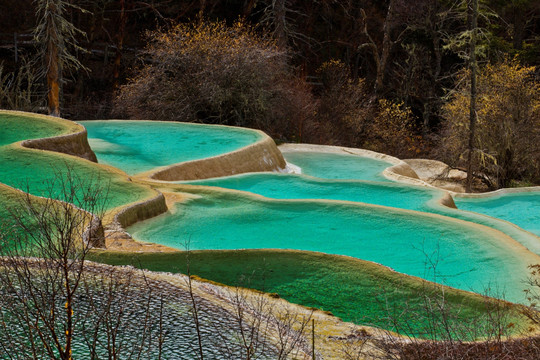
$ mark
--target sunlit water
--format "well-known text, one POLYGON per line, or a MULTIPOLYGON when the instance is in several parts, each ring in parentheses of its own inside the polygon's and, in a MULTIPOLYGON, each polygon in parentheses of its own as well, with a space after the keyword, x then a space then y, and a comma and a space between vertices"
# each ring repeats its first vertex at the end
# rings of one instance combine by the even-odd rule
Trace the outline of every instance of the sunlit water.
MULTIPOLYGON (((26 191, 34 195, 52 197, 62 199, 65 191, 62 179, 66 180, 71 177, 74 188, 82 195, 83 185, 92 186, 94 190, 101 188, 99 192, 101 201, 100 206, 108 209, 145 199, 153 194, 148 188, 128 181, 122 176, 106 170, 92 162, 79 158, 53 152, 17 147, 12 143, 26 139, 55 136, 69 133, 67 128, 49 120, 21 115, 16 116, 0 114, 0 182, 9 186, 26 191)), ((4 196, 0 201, 0 212, 5 211, 10 202, 4 196)))
POLYGON ((502 219, 517 225, 522 228, 540 236, 540 190, 527 192, 499 194, 488 197, 476 198, 455 197, 456 206, 460 209, 485 214, 497 218, 502 219))
POLYGON ((195 185, 202 185, 219 187, 249 192, 276 199, 318 199, 341 200, 367 203, 413 210, 425 211, 429 209, 427 203, 431 200, 436 200, 442 196, 443 192, 436 189, 430 189, 396 183, 350 180, 326 180, 303 175, 270 173, 252 173, 228 177, 186 182, 195 185))
POLYGON ((232 194, 225 196, 208 196, 177 206, 176 212, 134 225, 128 229, 136 239, 151 241, 178 248, 203 249, 245 249, 266 248, 306 250, 345 255, 376 262, 389 266, 400 272, 425 278, 463 289, 482 293, 489 287, 505 292, 507 298, 516 301, 524 301, 522 293, 526 272, 527 258, 514 251, 511 246, 500 242, 489 233, 465 223, 457 223, 447 218, 428 216, 421 213, 409 213, 397 210, 318 201, 270 201, 237 194, 232 194), (513 273, 517 277, 507 277, 513 273))
POLYGON ((302 173, 316 177, 326 179, 350 179, 380 181, 388 181, 382 174, 383 170, 392 165, 385 161, 370 158, 351 154, 342 154, 318 152, 314 152, 293 151, 291 152, 284 152, 283 155, 287 161, 301 167, 302 173))
POLYGON ((233 151, 256 142, 261 138, 260 134, 252 130, 230 127, 171 122, 118 120, 114 121, 108 120, 106 121, 85 121, 79 122, 87 127, 89 142, 100 162, 120 168, 129 174, 141 173, 155 168, 182 162, 210 157, 233 151))

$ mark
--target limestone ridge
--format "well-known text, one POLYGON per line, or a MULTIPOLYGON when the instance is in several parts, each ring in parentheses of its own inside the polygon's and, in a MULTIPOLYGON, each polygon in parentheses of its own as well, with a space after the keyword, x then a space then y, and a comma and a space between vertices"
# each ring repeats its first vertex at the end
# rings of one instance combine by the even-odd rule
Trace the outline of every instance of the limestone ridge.
POLYGON ((97 158, 90 146, 88 142, 86 129, 80 125, 82 129, 81 131, 74 133, 45 138, 26 140, 21 143, 23 147, 58 152, 83 158, 97 163, 97 158))
POLYGON ((139 177, 147 177, 154 180, 174 181, 203 179, 215 177, 220 177, 249 172, 274 171, 278 171, 286 167, 286 162, 272 138, 262 132, 255 130, 261 134, 262 139, 253 144, 244 147, 235 151, 208 158, 184 162, 169 166, 156 171, 154 170, 139 175, 139 177))

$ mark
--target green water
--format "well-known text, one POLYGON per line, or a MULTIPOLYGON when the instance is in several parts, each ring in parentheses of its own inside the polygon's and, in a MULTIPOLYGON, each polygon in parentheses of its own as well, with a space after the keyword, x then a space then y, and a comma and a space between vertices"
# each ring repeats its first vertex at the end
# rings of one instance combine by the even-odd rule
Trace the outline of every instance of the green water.
POLYGON ((182 162, 210 157, 233 151, 254 143, 261 138, 260 134, 252 130, 239 128, 171 122, 143 121, 109 121, 87 121, 79 122, 87 128, 89 141, 99 161, 119 168, 130 174, 148 171, 155 168, 182 162))
MULTIPOLYGON (((9 144, 9 142, 18 141, 29 138, 60 135, 67 132, 70 126, 66 121, 66 126, 47 119, 25 116, 15 116, 0 114, 1 137, 0 156, 0 182, 9 186, 26 191, 36 196, 47 196, 63 199, 61 178, 67 179, 69 173, 78 186, 77 190, 82 193, 82 184, 93 184, 102 189, 99 206, 108 209, 149 198, 153 192, 147 188, 128 181, 122 176, 104 169, 96 164, 86 160, 53 152, 22 148, 9 144)), ((2 199, 2 207, 6 212, 6 206, 14 201, 5 195, 9 192, 4 190, 0 195, 2 199)))
MULTIPOLYGON (((425 296, 429 296, 433 302, 441 293, 410 278, 397 275, 384 267, 358 260, 318 253, 263 250, 235 250, 231 251, 193 251, 188 253, 142 254, 130 254, 103 252, 89 255, 94 260, 110 264, 123 265, 133 264, 137 267, 155 271, 178 272, 187 273, 187 256, 189 256, 190 272, 209 279, 234 286, 248 287, 272 293, 276 293, 281 297, 294 303, 329 311, 342 319, 360 324, 370 324, 375 326, 421 336, 426 336, 430 321, 435 321, 437 330, 444 328, 436 321, 440 314, 428 312, 424 305, 425 296), (392 324, 388 324, 388 319, 394 312, 402 315, 412 325, 412 329, 396 329, 392 324)), ((465 297, 464 294, 446 289, 446 309, 451 315, 454 329, 467 324, 478 331, 478 336, 483 336, 482 319, 485 315, 486 305, 479 297, 465 297)))
POLYGON ((10 144, 18 141, 38 138, 49 137, 62 134, 67 132, 67 127, 53 121, 42 118, 36 118, 29 116, 15 115, 0 113, 0 146, 10 144))
POLYGON ((389 181, 382 174, 383 170, 393 165, 385 161, 350 154, 339 154, 319 152, 307 152, 295 151, 293 152, 284 152, 283 155, 288 162, 301 167, 303 174, 325 179, 350 179, 379 181, 389 181))
POLYGON ((460 209, 484 214, 511 222, 528 231, 540 236, 540 190, 536 191, 529 191, 518 193, 497 194, 489 197, 481 198, 467 198, 458 196, 454 198, 456 205, 460 209))
POLYGON ((189 242, 190 249, 294 249, 346 255, 383 264, 403 273, 421 277, 458 288, 482 293, 488 287, 497 288, 498 292, 504 292, 507 299, 521 302, 525 300, 522 292, 527 274, 527 256, 515 252, 511 245, 507 245, 467 223, 456 223, 450 219, 425 215, 419 212, 411 213, 389 208, 379 208, 334 202, 312 201, 279 201, 263 200, 238 194, 205 195, 175 208, 173 212, 132 226, 127 230, 137 239, 154 242, 181 249, 189 242))
POLYGON ((151 196, 152 192, 147 188, 128 181, 122 176, 105 170, 94 163, 81 159, 53 153, 28 149, 19 149, 8 146, 0 147, 0 182, 15 188, 21 189, 37 196, 47 196, 51 195, 55 198, 62 198, 62 184, 56 180, 60 177, 66 177, 67 172, 72 172, 75 178, 80 178, 74 182, 93 183, 103 189, 102 198, 105 202, 105 209, 111 209, 115 207, 142 200, 151 196))
POLYGON ((354 201, 413 210, 426 211, 431 210, 427 203, 432 200, 440 198, 444 193, 436 189, 418 187, 396 183, 386 182, 382 183, 369 181, 339 180, 328 180, 315 178, 302 175, 271 173, 252 173, 220 178, 186 182, 195 185, 202 185, 219 187, 250 192, 274 199, 324 199, 354 201))

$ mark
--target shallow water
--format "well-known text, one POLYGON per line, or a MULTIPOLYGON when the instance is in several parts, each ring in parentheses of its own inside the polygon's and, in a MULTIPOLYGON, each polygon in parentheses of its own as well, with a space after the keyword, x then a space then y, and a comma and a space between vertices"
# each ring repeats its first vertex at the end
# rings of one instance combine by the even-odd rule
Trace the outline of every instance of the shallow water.
MULTIPOLYGON (((438 287, 420 286, 417 281, 390 271, 385 267, 347 257, 330 255, 317 252, 308 252, 268 250, 250 250, 210 251, 206 250, 187 253, 134 254, 119 252, 103 252, 91 254, 92 260, 111 264, 130 265, 155 271, 176 272, 186 273, 188 258, 190 272, 205 278, 234 286, 254 288, 265 292, 276 293, 286 300, 331 312, 343 320, 395 330, 416 336, 434 335, 428 332, 429 323, 439 316, 430 312, 423 302, 428 294, 433 302, 445 292, 446 309, 449 321, 460 325, 469 324, 469 329, 477 330, 477 336, 486 336, 481 327, 485 322, 486 316, 484 299, 480 297, 465 296, 464 293, 438 287), (407 320, 408 329, 396 329, 388 318, 391 312, 402 314, 402 320, 407 320)), ((443 327, 436 327, 435 332, 443 331, 443 327)), ((467 339, 475 336, 467 334, 467 339)))
MULTIPOLYGON (((225 360, 242 358, 242 350, 240 341, 241 331, 233 314, 215 304, 195 294, 193 299, 196 303, 198 313, 199 329, 196 328, 193 313, 192 298, 186 289, 173 286, 167 283, 150 279, 144 279, 140 276, 126 280, 122 273, 113 273, 115 277, 112 282, 105 271, 94 279, 92 270, 85 272, 85 282, 80 285, 73 300, 74 309, 73 356, 78 359, 91 359, 91 345, 95 345, 93 358, 108 359, 113 348, 117 359, 163 359, 178 360, 199 359, 198 336, 196 330, 200 330, 204 358, 225 360), (113 347, 111 343, 113 336, 116 341, 113 347), (92 344, 94 336, 99 340, 92 344)), ((7 322, 0 334, 0 342, 8 347, 0 347, 0 359, 12 359, 6 352, 10 350, 20 350, 16 359, 49 358, 41 346, 36 350, 37 354, 33 356, 31 347, 28 343, 28 324, 22 320, 7 322), (17 334, 24 334, 25 336, 13 336, 17 334)), ((261 331, 253 356, 262 359, 276 359, 276 353, 269 345, 261 331)), ((56 307, 56 334, 63 334, 66 320, 64 313, 64 299, 60 295, 56 302, 46 303, 56 307)), ((3 320, 7 318, 7 309, 23 315, 26 308, 15 303, 6 308, 0 308, 0 314, 3 320)), ((244 319, 244 331, 252 329, 248 319, 244 319)), ((7 298, 12 294, 6 294, 0 287, 0 297, 7 298)), ((34 314, 30 314, 29 324, 34 325, 34 314)), ((34 331, 34 341, 41 344, 34 331)), ((39 275, 35 275, 34 280, 39 282, 39 275)), ((38 323, 43 328, 47 327, 42 323, 38 323)))
POLYGON ((539 191, 499 194, 483 198, 476 198, 454 197, 456 205, 460 209, 485 214, 497 218, 502 219, 515 224, 524 229, 540 236, 540 189, 539 191))
MULTIPOLYGON (((47 137, 59 135, 69 132, 65 126, 46 119, 27 116, 8 116, 0 113, 1 144, 0 149, 0 182, 15 188, 23 190, 38 196, 47 196, 62 199, 63 185, 60 180, 63 176, 66 180, 69 173, 80 192, 83 184, 101 188, 101 206, 105 209, 109 209, 147 198, 154 193, 147 188, 128 181, 123 176, 106 170, 92 162, 75 157, 57 153, 17 147, 9 143, 31 138, 47 137)), ((6 206, 12 201, 4 194, 0 193, 2 197, 0 206, 6 211, 6 206)))
MULTIPOLYGON (((522 201, 527 201, 527 204, 514 202, 514 209, 497 206, 490 208, 491 214, 476 206, 478 213, 453 209, 440 205, 438 201, 445 193, 441 190, 433 188, 409 185, 395 182, 378 182, 358 180, 326 180, 303 175, 267 173, 254 173, 204 180, 186 182, 195 185, 202 185, 219 187, 250 192, 274 199, 326 199, 352 201, 426 212, 434 213, 488 226, 501 231, 521 243, 536 254, 540 254, 540 239, 526 231, 512 226, 498 218, 513 221, 527 230, 533 232, 540 224, 540 211, 535 211, 537 203, 534 197, 528 200, 523 196, 519 197, 522 201), (499 210, 494 214, 494 208, 499 210), (483 215, 497 216, 497 218, 483 215), (504 212, 511 211, 510 215, 504 212)), ((477 201, 470 201, 472 205, 477 201)), ((486 201, 488 205, 493 201, 486 201)), ((460 201, 458 207, 462 208, 460 201)), ((471 207, 470 211, 476 211, 471 207)), ((461 201, 462 197, 456 200, 461 201)))
POLYGON ((137 239, 156 242, 181 249, 187 246, 191 249, 253 249, 260 248, 297 249, 345 255, 376 262, 389 266, 397 271, 435 281, 458 288, 483 293, 489 286, 505 293, 508 300, 523 301, 523 284, 527 271, 526 267, 528 259, 508 245, 500 242, 490 234, 463 222, 458 224, 448 218, 428 216, 418 213, 409 213, 388 208, 363 207, 352 204, 315 201, 266 201, 236 194, 230 194, 225 196, 208 196, 177 206, 174 213, 164 215, 132 226, 127 230, 137 239), (511 279, 509 273, 515 274, 511 279))
POLYGON ((87 127, 89 142, 100 162, 114 166, 121 169, 129 174, 141 173, 156 168, 182 162, 210 157, 233 151, 258 141, 262 137, 259 133, 247 129, 172 122, 142 121, 133 121, 125 120, 115 121, 109 120, 107 121, 85 121, 79 122, 87 127))
POLYGON ((39 119, 29 116, 15 115, 0 113, 0 146, 9 144, 23 140, 47 137, 58 135, 67 132, 66 127, 47 119, 39 118, 39 119))
POLYGON ((302 175, 270 173, 251 173, 227 177, 185 182, 194 185, 202 185, 219 187, 250 192, 274 199, 325 199, 361 202, 399 208, 422 211, 429 211, 428 202, 442 197, 444 193, 440 190, 429 188, 424 188, 396 183, 350 180, 326 180, 302 175))
POLYGON ((309 152, 295 151, 293 152, 284 152, 283 155, 287 161, 301 167, 303 174, 325 179, 348 179, 381 181, 385 182, 389 181, 382 175, 382 171, 393 164, 383 161, 351 154, 341 154, 318 152, 309 152))
POLYGON ((153 193, 145 187, 129 182, 122 176, 106 171, 94 163, 82 159, 70 158, 59 154, 25 149, 15 149, 7 147, 0 147, 0 182, 38 196, 52 196, 56 198, 61 198, 62 192, 62 185, 59 180, 61 176, 66 179, 70 172, 75 186, 85 184, 100 188, 105 209, 109 209, 144 199, 153 193))

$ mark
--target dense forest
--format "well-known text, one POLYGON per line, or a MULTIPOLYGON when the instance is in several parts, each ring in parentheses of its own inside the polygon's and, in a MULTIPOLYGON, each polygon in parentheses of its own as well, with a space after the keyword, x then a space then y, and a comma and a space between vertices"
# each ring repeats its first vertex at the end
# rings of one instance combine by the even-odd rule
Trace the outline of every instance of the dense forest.
POLYGON ((49 113, 71 119, 138 118, 216 123, 261 128, 279 141, 331 144, 372 149, 402 157, 433 157, 465 170, 468 153, 473 159, 477 187, 487 189, 540 182, 540 2, 533 0, 481 0, 476 9, 477 0, 359 0, 196 0, 192 1, 146 0, 3 0, 0 5, 0 107, 49 113), (475 116, 475 127, 469 125, 475 116))

